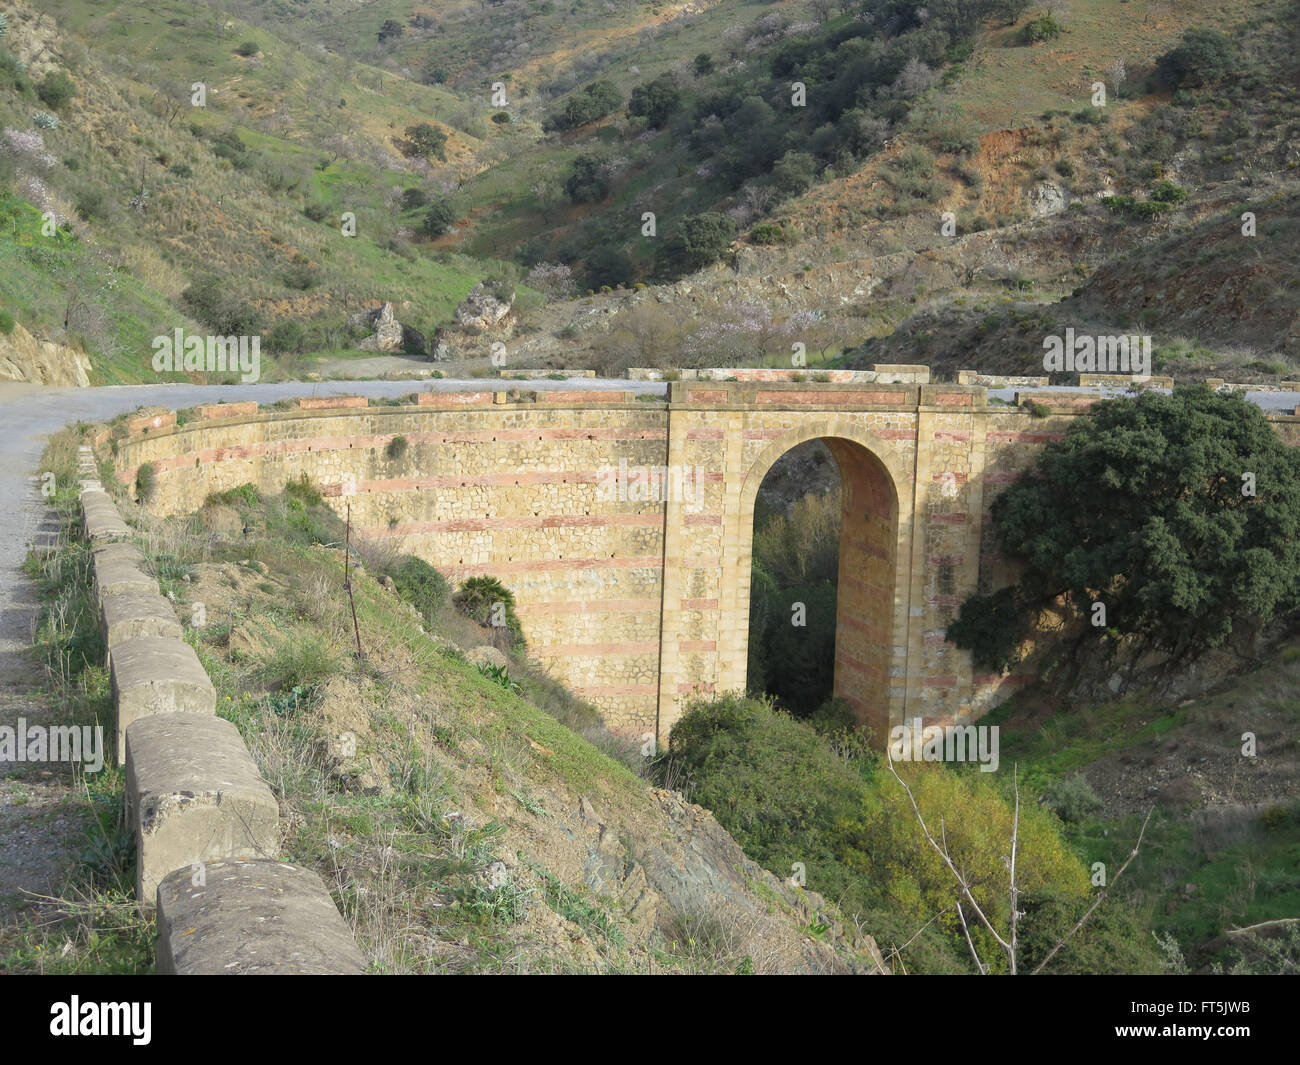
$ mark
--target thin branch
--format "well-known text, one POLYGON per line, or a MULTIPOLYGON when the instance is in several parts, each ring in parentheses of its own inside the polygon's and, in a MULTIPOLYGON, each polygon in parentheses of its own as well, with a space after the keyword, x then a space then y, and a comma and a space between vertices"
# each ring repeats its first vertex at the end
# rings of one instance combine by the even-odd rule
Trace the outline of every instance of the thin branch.
POLYGON ((1259 929, 1292 924, 1300 923, 1300 918, 1280 918, 1259 923, 1242 928, 1237 928, 1226 930, 1225 934, 1230 936, 1235 935, 1247 934, 1259 929))
POLYGON ((1150 819, 1154 811, 1154 805, 1148 811, 1140 832, 1131 852, 1115 875, 1089 908, 1069 931, 1057 943, 1032 972, 1031 975, 1037 975, 1060 950, 1064 945, 1084 924, 1098 907, 1107 897, 1126 869, 1138 854, 1150 819))
POLYGON ((956 902, 956 908, 966 942, 981 975, 987 975, 989 970, 987 966, 983 963, 973 943, 960 901, 956 902))
POLYGON ((1009 957, 1010 975, 1017 975, 1018 922, 1018 911, 1019 891, 1016 884, 1016 864, 1018 841, 1019 808, 1020 804, 1018 786, 1018 763, 1013 766, 1014 805, 1009 875, 1010 914, 1009 923, 1010 945, 1009 957))

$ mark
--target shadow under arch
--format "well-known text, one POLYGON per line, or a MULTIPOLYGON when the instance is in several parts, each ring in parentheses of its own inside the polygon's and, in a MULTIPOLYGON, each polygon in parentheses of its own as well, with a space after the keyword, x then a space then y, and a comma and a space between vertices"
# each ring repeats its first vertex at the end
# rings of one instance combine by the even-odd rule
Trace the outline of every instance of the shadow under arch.
MULTIPOLYGON (((777 461, 791 449, 810 440, 822 440, 832 453, 841 473, 841 512, 833 694, 852 705, 859 721, 872 730, 874 744, 882 744, 891 724, 903 720, 906 688, 908 566, 910 561, 910 522, 900 521, 900 500, 910 498, 911 479, 897 452, 852 419, 831 415, 808 422, 772 441, 751 464, 740 489, 737 558, 744 571, 738 585, 733 617, 748 619, 755 507, 760 485, 777 461)), ((746 627, 738 668, 743 671, 747 661, 749 633, 746 627)))

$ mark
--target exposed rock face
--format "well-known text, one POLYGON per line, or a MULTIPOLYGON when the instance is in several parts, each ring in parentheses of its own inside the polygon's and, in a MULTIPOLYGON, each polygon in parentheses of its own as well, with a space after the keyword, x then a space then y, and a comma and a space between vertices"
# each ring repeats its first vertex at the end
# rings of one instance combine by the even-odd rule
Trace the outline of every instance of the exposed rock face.
POLYGON ((1067 205, 1066 195, 1060 187, 1051 183, 1039 183, 1029 190, 1028 197, 1031 209, 1035 217, 1041 217, 1057 214, 1065 210, 1067 205))
POLYGON ((371 335, 357 343, 358 350, 390 352, 399 351, 412 351, 422 353, 427 350, 427 339, 424 333, 398 321, 391 303, 385 302, 378 308, 352 315, 348 320, 348 327, 357 329, 366 328, 373 330, 371 335))
POLYGON ((511 311, 513 300, 505 301, 481 283, 473 287, 455 311, 455 323, 463 330, 472 334, 487 331, 498 325, 511 311))
POLYGON ((0 380, 27 382, 46 385, 87 387, 90 383, 91 362, 85 354, 65 345, 36 338, 19 324, 15 324, 11 334, 0 333, 0 380))

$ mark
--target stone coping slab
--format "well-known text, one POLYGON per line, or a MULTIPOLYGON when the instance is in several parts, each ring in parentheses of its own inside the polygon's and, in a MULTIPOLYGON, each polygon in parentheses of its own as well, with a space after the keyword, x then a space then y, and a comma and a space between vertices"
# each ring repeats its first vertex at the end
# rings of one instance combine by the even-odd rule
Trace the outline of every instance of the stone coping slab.
POLYGON ((137 898, 147 906, 155 903, 159 883, 175 869, 191 873, 193 864, 234 857, 277 857, 279 844, 278 803, 263 779, 236 726, 223 719, 196 714, 165 714, 135 720, 126 731, 127 799, 129 820, 137 841, 137 898))
POLYGON ((101 620, 107 646, 111 649, 119 644, 138 637, 149 636, 179 640, 183 639, 183 629, 169 600, 155 591, 151 593, 124 593, 101 596, 101 620))
POLYGON ((216 695, 215 690, 192 647, 180 639, 145 635, 126 640, 112 647, 109 654, 112 689, 117 710, 117 735, 119 764, 125 761, 125 735, 131 724, 143 718, 158 715, 208 716, 215 713, 216 695))
POLYGON ((180 868, 164 878, 157 889, 157 973, 173 975, 353 975, 365 972, 365 961, 320 877, 309 869, 269 859, 206 862, 201 885, 194 885, 195 876, 190 868, 180 868))

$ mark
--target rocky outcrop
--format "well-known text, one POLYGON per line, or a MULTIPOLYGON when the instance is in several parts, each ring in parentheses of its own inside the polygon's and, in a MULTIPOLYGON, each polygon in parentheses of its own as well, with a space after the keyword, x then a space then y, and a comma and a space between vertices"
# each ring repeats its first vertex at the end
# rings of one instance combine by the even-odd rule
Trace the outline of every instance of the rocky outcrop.
POLYGON ((513 293, 508 293, 500 286, 493 286, 480 283, 472 288, 455 312, 455 322, 459 328, 472 335, 494 329, 510 314, 513 304, 513 293))
POLYGON ((482 357, 490 353, 490 345, 493 340, 504 340, 513 334, 514 319, 511 313, 514 300, 514 291, 504 284, 488 282, 475 285, 454 312, 454 325, 437 331, 430 352, 432 361, 449 361, 458 359, 482 357))
POLYGON ((350 316, 347 323, 350 329, 371 329, 371 334, 360 341, 356 346, 360 350, 366 351, 424 353, 427 349, 427 339, 424 333, 398 321, 392 303, 386 302, 379 307, 350 316))
POLYGON ((36 337, 17 322, 9 334, 0 332, 0 379, 46 385, 86 387, 90 385, 91 362, 85 354, 66 345, 36 337))

